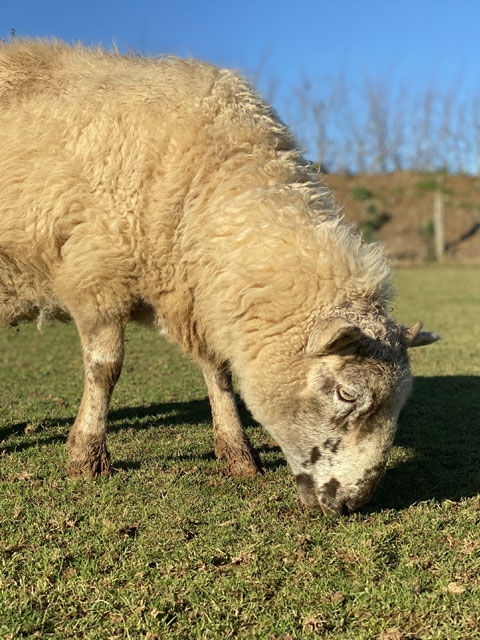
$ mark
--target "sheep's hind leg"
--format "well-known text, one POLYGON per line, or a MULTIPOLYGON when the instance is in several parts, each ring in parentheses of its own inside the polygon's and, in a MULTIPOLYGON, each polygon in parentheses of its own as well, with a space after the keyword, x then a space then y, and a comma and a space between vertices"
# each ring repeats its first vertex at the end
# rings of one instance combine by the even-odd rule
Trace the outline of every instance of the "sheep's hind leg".
POLYGON ((235 400, 230 372, 226 366, 218 369, 205 364, 203 371, 207 386, 212 413, 216 457, 226 461, 228 470, 231 475, 244 477, 253 476, 258 472, 262 472, 261 462, 257 453, 250 443, 244 431, 239 418, 235 400))
POLYGON ((111 466, 109 454, 106 447, 106 435, 107 417, 110 400, 115 384, 121 372, 124 352, 124 321, 92 324, 75 317, 83 348, 85 377, 83 396, 77 417, 68 437, 67 446, 69 456, 68 475, 73 476, 93 477, 109 475, 111 466))

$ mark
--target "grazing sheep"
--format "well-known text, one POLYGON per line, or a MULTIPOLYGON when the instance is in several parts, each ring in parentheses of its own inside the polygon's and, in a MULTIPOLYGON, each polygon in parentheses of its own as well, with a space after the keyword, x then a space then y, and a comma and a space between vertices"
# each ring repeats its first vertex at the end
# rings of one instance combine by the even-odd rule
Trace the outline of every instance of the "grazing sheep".
POLYGON ((11 324, 26 318, 71 316, 78 327, 84 352, 85 386, 79 412, 68 439, 69 475, 108 475, 111 466, 106 446, 106 426, 109 401, 122 367, 125 323, 136 318, 161 329, 202 365, 212 409, 216 456, 225 459, 232 475, 250 475, 260 470, 259 461, 240 425, 232 389, 231 370, 238 376, 240 392, 254 416, 278 441, 294 473, 304 503, 332 514, 359 508, 368 500, 384 468, 399 413, 412 384, 406 348, 437 339, 416 325, 407 330, 389 317, 389 267, 379 246, 364 244, 357 232, 339 218, 332 198, 303 160, 289 131, 247 83, 234 73, 192 60, 141 58, 41 40, 22 40, 0 45, 0 323, 11 324))

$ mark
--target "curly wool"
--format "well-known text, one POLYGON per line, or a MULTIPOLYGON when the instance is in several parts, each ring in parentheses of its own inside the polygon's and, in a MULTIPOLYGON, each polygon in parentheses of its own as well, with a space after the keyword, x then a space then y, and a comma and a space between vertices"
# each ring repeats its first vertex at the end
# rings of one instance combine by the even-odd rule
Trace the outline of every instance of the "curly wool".
POLYGON ((55 309, 73 313, 76 308, 104 318, 126 317, 142 307, 153 308, 156 320, 188 353, 217 362, 229 361, 238 366, 274 339, 287 342, 285 350, 299 350, 315 317, 344 307, 361 316, 370 311, 384 315, 390 301, 389 267, 380 246, 364 244, 357 232, 340 218, 334 200, 305 163, 290 132, 240 75, 200 62, 175 58, 143 58, 44 40, 17 40, 0 46, 0 322, 7 323, 55 309))

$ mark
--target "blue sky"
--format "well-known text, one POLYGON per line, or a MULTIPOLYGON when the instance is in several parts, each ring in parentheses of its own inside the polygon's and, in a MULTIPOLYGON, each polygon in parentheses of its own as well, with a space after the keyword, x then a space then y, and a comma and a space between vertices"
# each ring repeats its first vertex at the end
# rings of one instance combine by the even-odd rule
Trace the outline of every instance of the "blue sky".
POLYGON ((476 0, 401 0, 326 1, 264 0, 169 0, 85 0, 81 2, 60 0, 4 0, 0 13, 0 32, 7 35, 12 27, 22 36, 54 36, 70 41, 80 39, 87 43, 102 43, 107 47, 115 40, 121 48, 128 46, 150 53, 171 52, 203 58, 227 66, 254 69, 262 58, 266 58, 264 71, 288 86, 303 72, 313 75, 338 73, 341 68, 352 73, 386 71, 394 65, 406 78, 421 79, 431 73, 449 76, 461 72, 473 81, 480 78, 478 64, 480 49, 480 2, 476 0))
POLYGON ((241 0, 169 0, 84 0, 80 2, 64 0, 4 0, 0 13, 0 35, 7 35, 13 27, 18 35, 37 36, 53 36, 69 41, 80 40, 109 47, 113 41, 122 49, 132 48, 148 54, 173 53, 201 58, 217 64, 241 69, 251 75, 259 71, 259 87, 266 92, 273 81, 276 87, 271 99, 288 122, 288 110, 284 107, 288 97, 305 75, 318 84, 343 72, 352 82, 366 74, 388 76, 392 74, 410 87, 423 86, 433 78, 437 85, 451 86, 460 77, 464 88, 480 87, 480 0, 361 0, 316 0, 241 0))
POLYGON ((354 73, 386 71, 394 65, 405 77, 421 79, 431 73, 449 76, 461 72, 473 80, 479 80, 480 26, 480 2, 473 0, 401 0, 325 1, 217 0, 204 1, 198 0, 106 0, 75 2, 51 0, 4 0, 0 15, 0 31, 5 35, 13 28, 22 36, 54 36, 70 41, 79 39, 87 43, 102 43, 107 47, 115 40, 121 48, 128 46, 150 53, 170 52, 203 58, 216 63, 241 68, 255 68, 262 58, 266 58, 264 71, 288 86, 302 71, 311 75, 338 73, 342 68, 354 73))

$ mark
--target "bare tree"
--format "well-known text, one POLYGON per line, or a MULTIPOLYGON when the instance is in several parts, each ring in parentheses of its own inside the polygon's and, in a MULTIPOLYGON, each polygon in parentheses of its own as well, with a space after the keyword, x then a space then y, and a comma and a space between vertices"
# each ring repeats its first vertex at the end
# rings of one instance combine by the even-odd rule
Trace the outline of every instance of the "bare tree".
POLYGON ((321 78, 314 86, 308 78, 304 77, 301 84, 295 89, 291 103, 292 118, 302 144, 308 149, 313 160, 322 168, 337 168, 334 147, 335 127, 333 122, 338 105, 338 83, 332 83, 329 78, 321 78))
POLYGON ((471 153, 472 149, 471 142, 471 134, 469 135, 470 126, 468 120, 467 107, 464 102, 460 102, 457 106, 454 122, 454 156, 453 160, 454 164, 454 171, 462 173, 468 172, 471 161, 471 153))
POLYGON ((419 171, 433 171, 444 169, 454 172, 480 172, 480 93, 472 100, 467 100, 459 79, 449 89, 438 89, 433 80, 422 89, 415 90, 397 82, 393 73, 375 76, 366 75, 360 85, 348 82, 344 73, 334 80, 325 78, 315 82, 305 76, 295 91, 289 105, 294 126, 311 158, 335 171, 347 170, 359 173, 370 172, 381 173, 409 168, 419 171))
POLYGON ((452 157, 453 128, 452 123, 453 116, 455 105, 455 94, 451 89, 442 96, 441 112, 439 118, 438 135, 438 160, 439 168, 446 169, 451 167, 452 157))
POLYGON ((371 160, 370 171, 377 173, 385 173, 388 169, 388 163, 390 151, 390 120, 391 116, 390 109, 390 87, 387 81, 381 77, 373 78, 368 75, 365 78, 364 98, 367 111, 367 132, 369 141, 371 160))
POLYGON ((428 85, 424 90, 413 102, 411 106, 411 120, 412 154, 411 163, 413 168, 418 171, 429 171, 433 169, 433 159, 435 155, 434 146, 434 125, 435 93, 432 86, 428 85))
MULTIPOLYGON (((338 108, 336 112, 336 125, 340 133, 339 137, 343 142, 343 158, 342 169, 349 169, 355 172, 364 173, 368 170, 368 149, 367 147, 368 135, 366 128, 366 117, 364 111, 357 106, 352 99, 352 90, 348 88, 345 78, 343 74, 338 84, 338 108)), ((359 102, 358 98, 355 102, 359 102)))
POLYGON ((271 48, 266 48, 261 55, 255 67, 248 72, 248 76, 251 83, 257 90, 260 90, 268 103, 273 103, 278 86, 277 78, 267 77, 265 69, 266 69, 267 63, 271 53, 271 48))
POLYGON ((480 173, 480 94, 477 94, 473 99, 471 103, 472 140, 472 156, 474 171, 478 176, 480 173))
POLYGON ((398 89, 393 101, 392 107, 391 124, 391 133, 389 155, 392 170, 399 171, 405 169, 405 160, 407 129, 407 118, 408 106, 410 97, 405 86, 401 85, 398 89))

